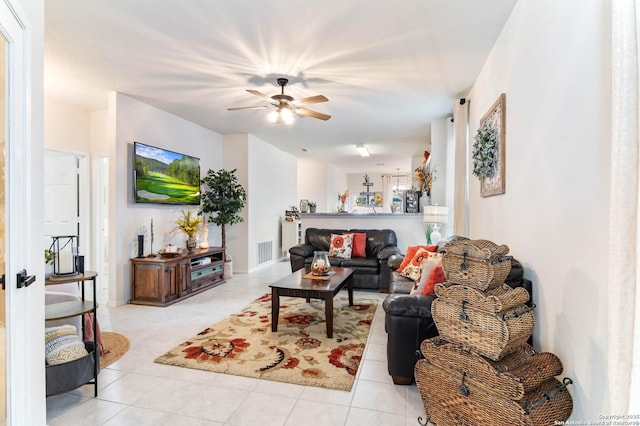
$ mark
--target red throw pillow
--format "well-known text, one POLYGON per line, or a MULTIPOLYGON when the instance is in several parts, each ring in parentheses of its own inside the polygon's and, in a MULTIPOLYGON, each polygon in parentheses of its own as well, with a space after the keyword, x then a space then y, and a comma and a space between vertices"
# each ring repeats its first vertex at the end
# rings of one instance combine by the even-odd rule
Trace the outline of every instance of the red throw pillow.
POLYGON ((365 258, 366 256, 366 233, 351 233, 345 232, 342 234, 353 234, 352 257, 365 258))
POLYGON ((405 267, 409 264, 414 257, 418 250, 422 248, 435 253, 437 250, 437 246, 409 246, 406 251, 404 258, 402 262, 395 272, 399 273, 403 271, 405 267))
POLYGON ((430 295, 435 294, 434 288, 436 284, 442 283, 447 281, 441 263, 435 267, 431 273, 423 290, 423 295, 430 295))

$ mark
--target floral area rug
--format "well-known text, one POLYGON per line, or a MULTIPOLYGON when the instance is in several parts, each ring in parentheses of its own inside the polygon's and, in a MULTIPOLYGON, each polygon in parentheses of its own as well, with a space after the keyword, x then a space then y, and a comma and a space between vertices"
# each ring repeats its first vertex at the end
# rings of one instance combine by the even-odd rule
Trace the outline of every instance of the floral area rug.
POLYGON ((378 301, 370 299, 354 299, 354 306, 349 307, 347 297, 335 296, 334 301, 334 323, 333 338, 327 339, 324 306, 324 301, 312 299, 308 304, 304 298, 281 297, 278 332, 271 332, 271 294, 265 294, 241 311, 208 328, 156 359, 157 363, 303 385, 350 391, 353 384, 362 356, 378 301))

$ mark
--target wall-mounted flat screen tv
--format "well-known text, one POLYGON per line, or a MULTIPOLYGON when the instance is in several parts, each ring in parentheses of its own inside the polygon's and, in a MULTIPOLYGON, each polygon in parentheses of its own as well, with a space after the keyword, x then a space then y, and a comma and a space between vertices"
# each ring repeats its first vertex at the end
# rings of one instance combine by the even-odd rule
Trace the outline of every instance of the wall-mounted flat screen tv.
POLYGON ((199 158, 140 143, 134 141, 135 181, 135 203, 149 203, 195 205, 200 205, 200 171, 199 158))

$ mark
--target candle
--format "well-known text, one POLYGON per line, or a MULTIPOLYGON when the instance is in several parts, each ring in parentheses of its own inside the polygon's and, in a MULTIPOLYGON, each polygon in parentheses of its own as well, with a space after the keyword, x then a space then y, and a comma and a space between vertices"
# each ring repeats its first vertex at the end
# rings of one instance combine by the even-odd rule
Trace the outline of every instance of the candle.
POLYGON ((58 253, 59 270, 58 273, 63 274, 70 274, 74 272, 74 262, 73 255, 70 250, 66 250, 58 253))

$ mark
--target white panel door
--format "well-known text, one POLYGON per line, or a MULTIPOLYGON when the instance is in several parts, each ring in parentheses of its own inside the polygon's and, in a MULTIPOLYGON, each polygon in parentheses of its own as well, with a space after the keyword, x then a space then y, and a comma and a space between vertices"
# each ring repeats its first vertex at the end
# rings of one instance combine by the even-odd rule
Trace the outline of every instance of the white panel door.
POLYGON ((42 157, 42 137, 38 111, 32 112, 31 108, 38 108, 39 103, 29 102, 27 96, 33 95, 34 100, 38 99, 37 89, 31 86, 32 65, 29 61, 29 47, 38 43, 30 44, 29 33, 9 0, 0 1, 0 41, 4 46, 2 93, 0 100, 4 108, 0 118, 3 122, 1 137, 5 140, 3 178, 4 209, 0 218, 4 226, 3 240, 0 249, 4 264, 5 290, 6 342, 2 341, 0 349, 6 357, 6 393, 4 401, 6 412, 0 422, 12 425, 42 425, 46 423, 45 388, 44 341, 43 252, 32 244, 42 240, 42 216, 33 206, 41 206, 42 186, 35 178, 41 177, 42 157), (21 270, 31 279, 21 280, 21 270))
POLYGON ((66 153, 49 150, 45 150, 44 163, 44 172, 45 206, 44 213, 45 217, 44 224, 45 248, 48 248, 52 241, 51 236, 79 235, 78 224, 79 210, 78 195, 78 157, 74 154, 66 153))

